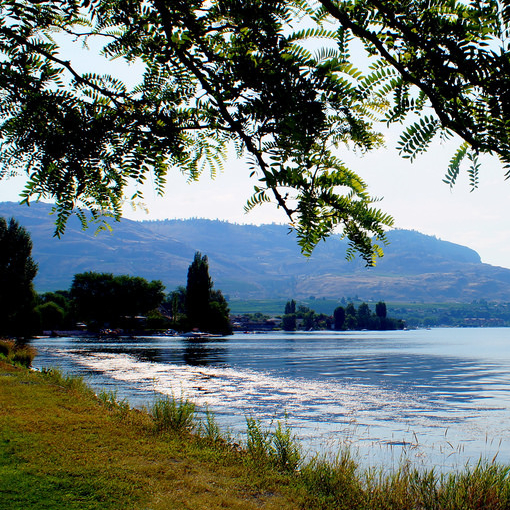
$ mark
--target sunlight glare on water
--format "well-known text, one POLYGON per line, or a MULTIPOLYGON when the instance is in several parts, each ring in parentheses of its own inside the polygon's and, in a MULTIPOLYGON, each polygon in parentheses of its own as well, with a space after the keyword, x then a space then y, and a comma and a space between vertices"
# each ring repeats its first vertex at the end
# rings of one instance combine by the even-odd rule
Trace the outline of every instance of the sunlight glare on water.
POLYGON ((510 329, 442 329, 416 331, 341 333, 322 332, 289 334, 273 333, 250 335, 237 334, 231 337, 198 342, 176 337, 160 337, 108 340, 66 338, 34 340, 39 353, 35 366, 59 366, 65 371, 82 375, 97 390, 103 387, 117 388, 120 398, 127 398, 135 407, 147 406, 158 395, 182 396, 214 411, 220 423, 235 433, 244 432, 246 416, 258 418, 267 425, 286 418, 310 455, 316 452, 332 453, 348 444, 363 462, 373 465, 400 463, 402 455, 427 467, 450 468, 476 462, 482 456, 491 460, 496 453, 501 462, 510 462, 510 329))

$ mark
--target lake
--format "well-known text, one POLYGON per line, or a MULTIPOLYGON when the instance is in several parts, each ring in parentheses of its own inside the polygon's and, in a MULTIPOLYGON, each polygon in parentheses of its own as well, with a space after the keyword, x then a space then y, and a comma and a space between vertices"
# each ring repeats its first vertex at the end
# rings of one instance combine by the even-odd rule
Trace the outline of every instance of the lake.
POLYGON ((174 337, 141 337, 126 339, 41 338, 31 341, 39 352, 33 367, 58 367, 68 373, 80 375, 95 389, 117 390, 119 398, 127 398, 132 406, 143 407, 162 395, 184 396, 213 411, 222 427, 237 435, 244 431, 246 416, 258 418, 266 425, 286 419, 300 439, 307 454, 326 453, 332 455, 347 445, 365 466, 396 466, 406 457, 416 464, 443 470, 476 463, 481 457, 510 464, 510 328, 438 329, 380 332, 326 332, 243 334, 200 341, 174 337))

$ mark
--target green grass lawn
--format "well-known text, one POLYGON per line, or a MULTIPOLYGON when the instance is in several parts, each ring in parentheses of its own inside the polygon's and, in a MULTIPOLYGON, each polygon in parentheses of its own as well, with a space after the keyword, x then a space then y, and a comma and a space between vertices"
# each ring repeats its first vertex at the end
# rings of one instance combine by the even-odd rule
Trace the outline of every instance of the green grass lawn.
POLYGON ((53 382, 50 377, 20 369, 15 370, 0 361, 0 506, 2 510, 53 509, 77 510, 96 509, 147 509, 283 508, 293 508, 292 497, 279 491, 279 475, 273 471, 253 472, 253 466, 235 449, 184 433, 180 434, 155 432, 154 424, 147 414, 136 411, 109 410, 80 385, 63 385, 53 382))

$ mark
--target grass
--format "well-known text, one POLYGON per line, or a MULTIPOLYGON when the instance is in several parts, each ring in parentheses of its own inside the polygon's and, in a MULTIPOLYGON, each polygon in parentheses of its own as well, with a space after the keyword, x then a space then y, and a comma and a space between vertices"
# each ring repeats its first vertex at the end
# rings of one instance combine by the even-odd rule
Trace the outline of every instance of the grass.
POLYGON ((16 341, 7 339, 0 339, 0 359, 2 359, 17 366, 30 367, 36 353, 35 349, 29 346, 17 343, 16 341))
POLYGON ((189 400, 182 398, 178 401, 174 398, 166 398, 155 401, 150 410, 150 414, 154 421, 156 431, 170 431, 176 433, 192 432, 196 428, 195 413, 196 405, 189 400))
POLYGON ((318 458, 303 460, 298 443, 285 422, 266 430, 256 419, 247 418, 247 438, 242 446, 223 436, 211 413, 199 420, 193 402, 168 398, 157 402, 146 412, 133 410, 113 392, 102 391, 96 396, 81 380, 51 369, 39 374, 0 361, 0 510, 43 509, 64 508, 68 510, 116 509, 129 510, 196 509, 284 509, 437 510, 478 509, 497 510, 510 508, 510 468, 492 463, 480 463, 473 468, 447 474, 416 470, 408 463, 391 473, 361 468, 346 449, 333 460, 318 458))

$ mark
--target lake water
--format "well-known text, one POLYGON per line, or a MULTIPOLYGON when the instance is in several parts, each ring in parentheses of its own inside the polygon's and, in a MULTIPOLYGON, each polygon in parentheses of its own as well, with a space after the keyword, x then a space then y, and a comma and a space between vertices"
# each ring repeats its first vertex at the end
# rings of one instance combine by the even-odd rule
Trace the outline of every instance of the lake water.
POLYGON ((127 398, 133 406, 145 406, 162 394, 186 397, 213 410, 220 424, 237 435, 244 431, 246 416, 258 418, 267 425, 286 418, 309 455, 319 452, 332 454, 348 444, 364 465, 396 466, 406 457, 416 464, 443 470, 476 463, 481 457, 510 464, 510 328, 489 329, 439 329, 389 332, 330 332, 243 334, 197 342, 178 337, 150 337, 98 341, 91 339, 63 338, 35 339, 33 343, 39 353, 34 362, 34 367, 61 367, 65 372, 81 375, 95 389, 116 389, 120 398, 127 398))

